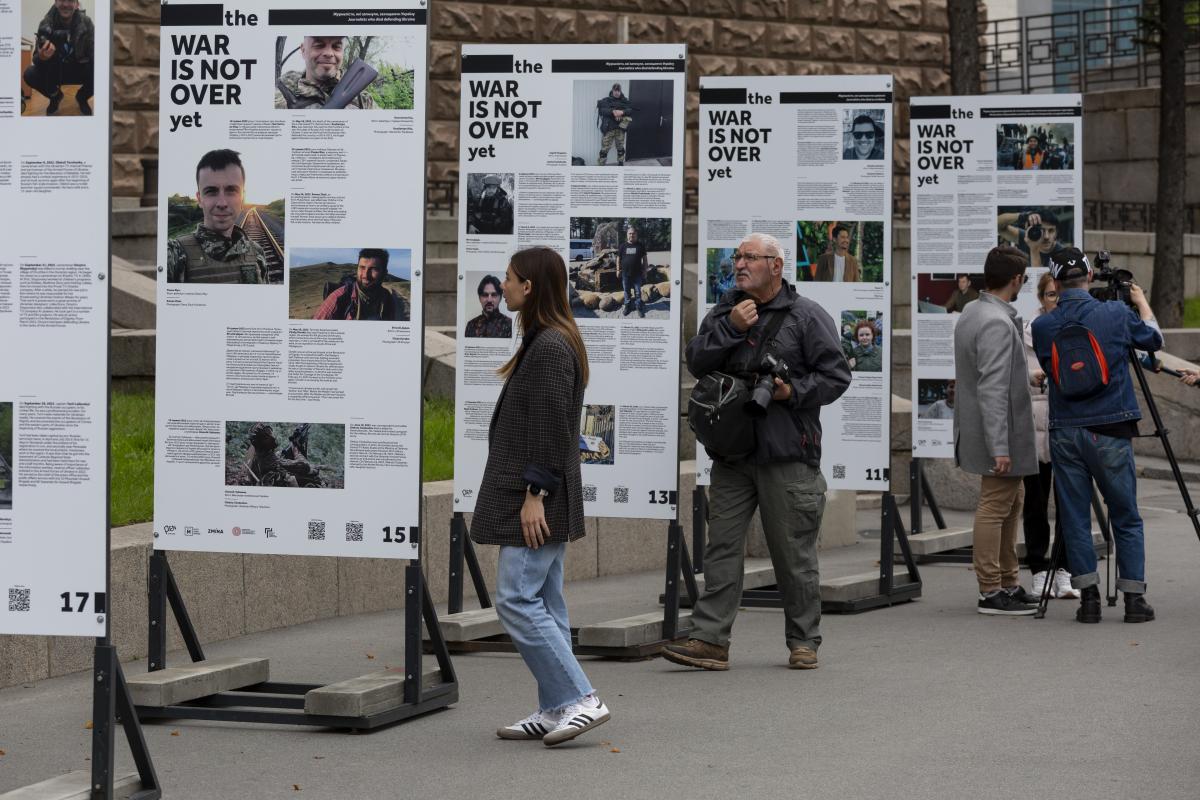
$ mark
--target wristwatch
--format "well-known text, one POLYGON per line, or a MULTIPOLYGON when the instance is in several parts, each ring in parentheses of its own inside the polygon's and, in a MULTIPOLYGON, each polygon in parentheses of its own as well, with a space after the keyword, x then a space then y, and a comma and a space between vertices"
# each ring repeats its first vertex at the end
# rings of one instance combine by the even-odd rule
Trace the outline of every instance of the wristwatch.
POLYGON ((546 489, 538 487, 531 483, 527 485, 527 490, 530 495, 536 497, 546 497, 550 494, 546 489))

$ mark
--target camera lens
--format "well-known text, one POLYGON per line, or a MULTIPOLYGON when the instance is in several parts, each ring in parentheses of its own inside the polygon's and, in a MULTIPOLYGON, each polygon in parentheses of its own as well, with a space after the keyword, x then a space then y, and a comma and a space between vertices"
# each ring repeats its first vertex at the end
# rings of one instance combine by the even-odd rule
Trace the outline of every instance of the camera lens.
POLYGON ((1029 227, 1026 233, 1026 238, 1028 241, 1035 242, 1039 241, 1043 235, 1043 228, 1041 224, 1036 224, 1029 227))

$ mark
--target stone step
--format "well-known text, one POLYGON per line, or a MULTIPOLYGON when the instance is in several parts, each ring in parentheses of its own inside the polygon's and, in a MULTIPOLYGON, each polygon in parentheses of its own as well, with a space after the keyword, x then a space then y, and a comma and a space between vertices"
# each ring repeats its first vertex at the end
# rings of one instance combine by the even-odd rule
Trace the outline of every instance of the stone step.
POLYGON ((112 324, 122 328, 139 329, 152 329, 156 327, 156 280, 135 270, 130 262, 124 262, 114 256, 111 278, 112 288, 111 311, 110 317, 112 324))
MULTIPOLYGON (((577 642, 580 647, 597 647, 624 648, 637 647, 659 641, 662 637, 663 614, 661 610, 634 616, 586 625, 579 628, 577 642)), ((685 632, 691 628, 691 612, 682 610, 679 613, 678 631, 685 632)))
MULTIPOLYGON (((879 590, 879 573, 876 571, 821 580, 820 589, 821 598, 823 603, 842 603, 857 600, 877 594, 879 590)), ((903 570, 897 570, 893 579, 895 584, 900 585, 908 582, 908 573, 903 570)))
MULTIPOLYGON (((403 690, 406 672, 402 666, 383 670, 332 684, 309 691, 306 695, 304 709, 306 713, 316 715, 351 717, 362 717, 389 711, 399 707, 404 701, 403 690)), ((423 671, 422 687, 434 686, 441 681, 441 669, 434 668, 423 671)))
POLYGON ((155 376, 156 352, 156 330, 120 329, 112 329, 110 341, 110 369, 112 377, 151 377, 155 376))
MULTIPOLYGON (((776 583, 772 561, 768 558, 745 558, 744 567, 743 589, 748 590, 771 586, 776 583)), ((697 593, 703 594, 705 583, 703 574, 696 574, 697 593)), ((684 587, 681 581, 680 586, 681 593, 685 591, 684 587)))
POLYGON ((213 659, 128 677, 126 681, 135 705, 158 707, 180 704, 203 697, 264 682, 269 679, 269 658, 230 657, 219 659, 213 659))
POLYGON ((505 632, 494 607, 490 608, 476 609, 443 616, 439 619, 443 636, 447 642, 466 642, 502 634, 505 632))
POLYGON ((909 541, 913 554, 919 556, 930 555, 960 548, 971 546, 973 541, 973 528, 952 528, 936 529, 909 536, 909 541))
MULTIPOLYGON (((88 800, 92 797, 91 786, 91 772, 86 770, 77 770, 41 782, 0 794, 0 800, 88 800)), ((137 772, 114 777, 113 800, 126 800, 141 789, 141 781, 137 772)))

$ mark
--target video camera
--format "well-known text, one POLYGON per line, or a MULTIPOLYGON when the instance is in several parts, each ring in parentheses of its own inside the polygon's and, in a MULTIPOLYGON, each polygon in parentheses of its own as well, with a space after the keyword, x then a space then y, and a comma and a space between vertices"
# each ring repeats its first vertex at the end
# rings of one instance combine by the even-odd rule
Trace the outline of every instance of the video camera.
POLYGON ((751 390, 751 397, 745 402, 744 410, 750 417, 762 417, 766 415, 776 388, 774 378, 778 378, 786 383, 789 379, 789 368, 785 362, 768 353, 764 356, 754 372, 757 376, 751 390))
POLYGON ((1134 278, 1132 271, 1110 267, 1110 253, 1106 250, 1102 250, 1097 253, 1093 277, 1094 281, 1107 283, 1105 287, 1090 288, 1089 293, 1098 300, 1104 301, 1119 300, 1132 307, 1131 289, 1134 278))

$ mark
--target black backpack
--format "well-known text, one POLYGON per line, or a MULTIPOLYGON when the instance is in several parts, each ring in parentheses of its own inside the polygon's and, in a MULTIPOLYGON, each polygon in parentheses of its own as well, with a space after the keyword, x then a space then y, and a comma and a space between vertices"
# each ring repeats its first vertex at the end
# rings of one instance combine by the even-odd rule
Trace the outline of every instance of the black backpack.
MULTIPOLYGON (((712 457, 730 461, 738 461, 751 456, 756 448, 755 421, 744 409, 752 394, 752 382, 742 377, 720 372, 711 372, 699 379, 690 394, 688 404, 688 423, 698 441, 712 457)), ((787 316, 786 310, 774 311, 755 347, 755 355, 751 363, 757 363, 765 347, 775 336, 787 316)))
POLYGON ((1051 375, 1060 394, 1067 400, 1080 400, 1092 397, 1105 390, 1109 384, 1109 368, 1103 350, 1091 330, 1079 322, 1069 322, 1062 327, 1054 337, 1051 344, 1051 375))

